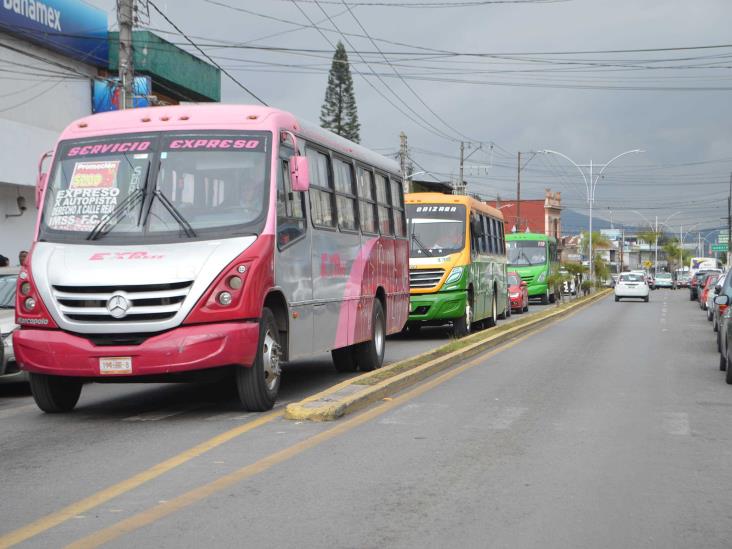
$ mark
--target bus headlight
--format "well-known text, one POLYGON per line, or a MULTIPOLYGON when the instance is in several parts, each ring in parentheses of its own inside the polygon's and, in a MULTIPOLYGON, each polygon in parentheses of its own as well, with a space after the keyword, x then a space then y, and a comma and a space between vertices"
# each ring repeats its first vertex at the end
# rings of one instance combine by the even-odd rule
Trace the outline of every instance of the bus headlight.
POLYGON ((537 278, 537 282, 542 283, 545 281, 546 277, 546 271, 543 271, 537 278))
POLYGON ((459 281, 463 273, 464 267, 454 267, 451 271, 444 284, 450 284, 459 281))

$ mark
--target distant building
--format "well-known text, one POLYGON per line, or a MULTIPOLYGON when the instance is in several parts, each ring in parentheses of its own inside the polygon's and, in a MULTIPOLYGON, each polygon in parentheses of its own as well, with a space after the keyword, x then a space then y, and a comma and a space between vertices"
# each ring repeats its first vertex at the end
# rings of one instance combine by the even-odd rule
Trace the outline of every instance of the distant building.
POLYGON ((530 200, 521 200, 520 204, 515 200, 487 201, 488 204, 499 209, 503 213, 505 230, 506 233, 517 232, 525 232, 542 233, 560 239, 562 235, 561 222, 561 193, 546 189, 544 199, 530 200))

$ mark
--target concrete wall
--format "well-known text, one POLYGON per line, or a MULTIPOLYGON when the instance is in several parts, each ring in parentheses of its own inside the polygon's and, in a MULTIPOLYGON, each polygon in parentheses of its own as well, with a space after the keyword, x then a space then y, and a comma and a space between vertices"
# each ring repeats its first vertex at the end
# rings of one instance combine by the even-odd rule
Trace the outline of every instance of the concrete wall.
POLYGON ((0 184, 0 254, 10 258, 10 265, 17 265, 18 251, 30 249, 37 213, 34 203, 34 188, 0 184), (20 193, 26 200, 27 210, 19 217, 6 218, 7 214, 18 214, 17 199, 20 193))

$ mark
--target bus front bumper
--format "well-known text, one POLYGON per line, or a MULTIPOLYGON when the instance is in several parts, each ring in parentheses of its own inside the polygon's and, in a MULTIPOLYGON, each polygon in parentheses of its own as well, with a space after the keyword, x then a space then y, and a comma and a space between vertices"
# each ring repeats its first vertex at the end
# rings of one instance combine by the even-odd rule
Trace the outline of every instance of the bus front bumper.
POLYGON ((255 321, 184 326, 150 337, 138 345, 95 345, 88 338, 57 330, 22 329, 14 331, 13 340, 17 364, 24 370, 35 373, 90 378, 119 378, 170 374, 232 365, 251 366, 255 358, 259 336, 259 324, 255 321), (130 358, 130 370, 123 373, 101 373, 101 358, 130 358))
POLYGON ((444 320, 450 320, 462 317, 464 315, 467 302, 467 291, 461 290, 462 291, 440 292, 428 294, 412 294, 410 297, 410 313, 408 319, 409 322, 426 322, 444 320))

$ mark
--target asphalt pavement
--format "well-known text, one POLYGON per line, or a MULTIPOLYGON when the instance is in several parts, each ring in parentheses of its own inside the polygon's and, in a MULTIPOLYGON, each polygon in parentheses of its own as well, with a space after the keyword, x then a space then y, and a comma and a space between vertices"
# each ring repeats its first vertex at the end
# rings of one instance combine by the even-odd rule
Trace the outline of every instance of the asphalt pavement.
POLYGON ((539 331, 474 359, 357 415, 329 424, 290 422, 274 415, 241 414, 232 400, 222 399, 213 386, 122 387, 103 386, 71 416, 45 416, 32 409, 24 396, 11 397, 12 405, 0 406, 0 430, 2 535, 36 520, 33 527, 22 530, 28 547, 56 547, 83 540, 79 546, 243 547, 729 547, 732 536, 732 473, 726 465, 732 453, 732 428, 726 415, 732 406, 732 392, 718 371, 712 327, 686 293, 661 290, 652 293, 650 303, 601 301, 539 331), (178 406, 186 400, 194 406, 180 413, 178 406))

